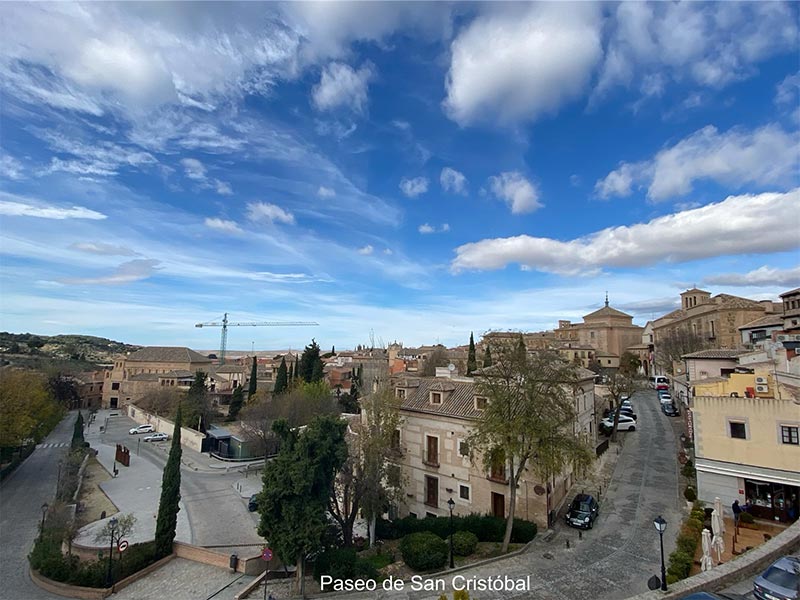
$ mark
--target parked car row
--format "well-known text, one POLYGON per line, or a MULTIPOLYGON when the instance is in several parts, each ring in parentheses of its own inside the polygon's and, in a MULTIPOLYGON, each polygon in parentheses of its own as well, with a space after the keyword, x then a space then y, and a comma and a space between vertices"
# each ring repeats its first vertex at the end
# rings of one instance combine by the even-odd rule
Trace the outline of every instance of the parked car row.
MULTIPOLYGON (((800 596, 800 556, 785 556, 774 562, 753 581, 753 595, 758 600, 798 600, 800 596)), ((738 594, 720 592, 716 593, 701 591, 683 597, 681 600, 745 600, 746 597, 738 594)))

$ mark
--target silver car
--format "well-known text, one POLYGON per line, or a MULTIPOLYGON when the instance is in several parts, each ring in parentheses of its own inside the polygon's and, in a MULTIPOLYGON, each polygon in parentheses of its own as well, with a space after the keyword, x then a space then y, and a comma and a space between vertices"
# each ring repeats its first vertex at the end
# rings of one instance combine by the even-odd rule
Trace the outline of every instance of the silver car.
POLYGON ((154 433, 143 438, 143 442, 154 442, 165 441, 169 439, 169 435, 165 433, 154 433))
POLYGON ((754 580, 754 596, 759 600, 797 600, 800 587, 800 556, 786 556, 775 562, 754 580))

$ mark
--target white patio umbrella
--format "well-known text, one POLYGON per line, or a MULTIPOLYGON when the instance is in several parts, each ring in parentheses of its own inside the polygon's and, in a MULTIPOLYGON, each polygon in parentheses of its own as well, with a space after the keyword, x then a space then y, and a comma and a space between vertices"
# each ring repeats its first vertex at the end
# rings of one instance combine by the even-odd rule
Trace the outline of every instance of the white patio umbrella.
POLYGON ((711 522, 713 535, 712 542, 712 546, 717 554, 717 563, 721 562, 721 558, 724 551, 725 546, 723 534, 722 515, 715 510, 711 514, 711 522))
POLYGON ((724 513, 722 507, 722 502, 720 497, 715 497, 714 504, 714 508, 720 516, 721 533, 723 536, 725 532, 724 513))
POLYGON ((703 552, 701 560, 701 571, 708 571, 714 567, 713 560, 711 554, 711 532, 707 529, 704 528, 702 532, 702 550, 703 552))

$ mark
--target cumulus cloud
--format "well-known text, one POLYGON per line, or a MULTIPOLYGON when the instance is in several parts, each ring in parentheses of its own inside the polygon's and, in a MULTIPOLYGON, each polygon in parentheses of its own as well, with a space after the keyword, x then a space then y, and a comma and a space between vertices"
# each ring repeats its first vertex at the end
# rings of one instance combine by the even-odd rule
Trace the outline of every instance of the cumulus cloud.
POLYGON ((227 183, 217 179, 213 179, 213 185, 216 192, 221 195, 232 195, 233 193, 231 186, 227 183))
POLYGON ((450 231, 450 227, 448 223, 443 223, 437 230, 437 227, 428 223, 424 223, 418 227, 418 233, 423 234, 444 233, 450 231))
POLYGON ((776 104, 790 104, 794 106, 798 105, 798 96, 800 96, 800 73, 795 73, 784 78, 776 87, 776 91, 775 100, 776 104))
POLYGON ((779 286, 791 288, 800 286, 800 266, 787 269, 781 269, 769 267, 765 265, 759 268, 746 273, 734 273, 722 274, 708 277, 704 279, 704 284, 709 285, 750 286, 779 286))
POLYGON ((367 90, 369 82, 373 75, 373 68, 368 63, 356 71, 348 65, 342 63, 334 62, 323 68, 320 81, 312 90, 312 100, 317 110, 326 111, 345 107, 357 113, 363 113, 368 103, 368 97, 367 90))
POLYGON ((511 210, 512 214, 521 214, 533 212, 542 206, 539 200, 539 191, 536 185, 525 178, 520 172, 505 172, 489 178, 489 182, 492 193, 499 199, 505 201, 511 210))
POLYGON ((248 218, 253 221, 258 221, 281 222, 287 224, 295 224, 295 219, 293 214, 273 204, 260 202, 258 203, 247 203, 248 218))
POLYGON ((336 196, 336 192, 332 189, 324 186, 320 186, 317 192, 317 195, 322 198, 331 198, 336 196))
POLYGON ((647 198, 657 202, 692 192, 694 181, 707 179, 736 188, 752 183, 760 185, 777 185, 790 183, 797 174, 798 135, 784 132, 778 125, 770 124, 751 132, 737 127, 721 134, 714 126, 708 126, 690 135, 673 146, 660 150, 652 160, 636 163, 622 163, 620 167, 596 183, 595 192, 602 198, 630 195, 634 185, 647 185, 647 198))
POLYGON ((495 121, 506 124, 522 121, 531 121, 544 114, 553 112, 567 102, 579 96, 588 84, 592 71, 602 58, 601 35, 602 21, 598 5, 590 3, 567 4, 542 3, 533 5, 508 5, 507 9, 476 17, 451 44, 451 63, 445 84, 447 92, 443 107, 450 118, 462 125, 483 121, 495 121))
POLYGON ((242 231, 234 221, 217 218, 206 218, 204 222, 207 227, 226 233, 241 233, 242 231))
POLYGON ((442 188, 446 191, 458 194, 466 194, 466 190, 467 180, 463 173, 449 167, 446 167, 442 169, 440 176, 440 183, 442 188))
POLYGON ((11 216, 31 217, 57 220, 74 219, 102 220, 108 218, 105 214, 80 206, 64 207, 33 205, 19 202, 0 200, 0 215, 11 216))
POLYGON ((80 278, 62 279, 58 281, 61 283, 69 284, 92 285, 117 285, 131 283, 148 278, 154 274, 158 269, 160 261, 151 259, 137 259, 122 264, 110 275, 104 277, 92 278, 80 278))
POLYGON ((728 255, 751 254, 790 251, 800 246, 796 232, 797 210, 800 193, 800 188, 784 193, 731 196, 720 202, 656 218, 646 223, 607 228, 590 235, 567 241, 523 235, 506 238, 486 239, 458 247, 450 268, 454 271, 500 269, 512 262, 540 271, 569 275, 596 273, 603 268, 631 268, 656 264, 663 261, 676 263, 728 255))
POLYGON ((399 186, 402 192, 408 197, 416 197, 426 192, 427 192, 429 183, 428 179, 424 177, 417 177, 412 179, 404 178, 400 182, 399 186))
POLYGON ((362 255, 369 255, 373 254, 374 250, 373 246, 371 245, 365 245, 364 247, 360 248, 359 248, 357 252, 362 255))
POLYGON ((635 87, 641 89, 643 95, 659 95, 669 80, 685 82, 687 78, 701 86, 720 88, 733 81, 744 79, 756 73, 755 64, 771 56, 795 49, 798 31, 796 15, 790 5, 777 2, 752 3, 636 2, 617 3, 614 18, 609 20, 610 35, 597 86, 593 93, 594 102, 616 86, 635 87))
POLYGON ((126 247, 99 242, 92 243, 88 242, 82 242, 80 243, 74 243, 69 246, 72 249, 92 254, 102 255, 131 256, 137 256, 138 253, 126 247))

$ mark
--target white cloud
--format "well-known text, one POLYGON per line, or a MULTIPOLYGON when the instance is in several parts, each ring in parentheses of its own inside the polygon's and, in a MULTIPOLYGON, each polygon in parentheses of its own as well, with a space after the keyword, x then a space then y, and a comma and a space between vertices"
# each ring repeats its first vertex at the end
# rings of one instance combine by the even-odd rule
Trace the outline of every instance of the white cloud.
POLYGON ((577 174, 572 174, 569 179, 570 185, 573 187, 579 187, 581 184, 581 177, 577 174))
POLYGON ((647 198, 653 201, 660 201, 692 192, 694 181, 707 179, 735 188, 751 183, 762 185, 780 185, 792 182, 797 170, 798 135, 787 133, 775 125, 767 125, 751 132, 736 128, 720 134, 714 126, 708 126, 694 133, 671 147, 660 150, 652 160, 638 163, 622 163, 618 169, 596 183, 595 190, 601 197, 606 198, 615 195, 630 195, 634 184, 647 185, 647 198))
POLYGON ((273 204, 260 202, 258 203, 247 203, 248 218, 253 221, 258 221, 265 220, 271 222, 280 222, 288 224, 295 224, 295 219, 293 214, 273 204))
POLYGON ((776 87, 775 103, 781 105, 788 105, 796 107, 800 101, 800 73, 795 73, 784 78, 776 87))
POLYGON ((704 283, 714 285, 743 286, 779 286, 792 288, 800 286, 800 266, 787 269, 780 269, 769 267, 765 265, 764 266, 746 273, 735 273, 721 274, 705 278, 704 283))
POLYGON ((73 243, 68 248, 92 254, 112 256, 110 255, 123 256, 138 256, 138 253, 126 247, 99 242, 94 243, 86 242, 79 243, 73 243))
POLYGON ((720 88, 731 82, 749 77, 756 72, 755 64, 773 55, 794 50, 798 30, 794 11, 787 3, 771 2, 754 3, 638 2, 622 2, 617 5, 614 18, 609 20, 610 36, 604 61, 592 100, 596 101, 615 86, 638 87, 644 95, 660 95, 668 81, 685 82, 687 78, 702 86, 720 88))
POLYGON ((325 111, 345 107, 357 113, 363 113, 368 102, 367 91, 369 81, 373 75, 373 67, 367 63, 357 71, 343 63, 333 62, 323 69, 320 81, 312 90, 313 103, 318 110, 325 111))
POLYGON ((36 206, 24 203, 11 201, 0 201, 0 215, 30 217, 59 220, 70 219, 80 219, 99 220, 106 219, 108 216, 93 210, 79 206, 66 207, 46 206, 36 206))
POLYGON ((372 245, 367 245, 363 247, 358 249, 358 253, 362 255, 369 255, 373 254, 374 249, 372 245))
POLYGON ((317 192, 317 195, 322 198, 331 198, 336 196, 336 193, 334 189, 323 186, 320 186, 317 192))
POLYGON ((435 227, 434 227, 427 223, 421 224, 418 228, 419 233, 424 234, 430 234, 435 232, 435 227))
POLYGON ((607 228, 590 235, 567 241, 523 235, 507 238, 486 239, 458 247, 450 268, 455 271, 500 269, 510 263, 517 263, 536 270, 567 275, 594 273, 605 267, 614 268, 639 267, 663 262, 684 262, 720 256, 790 251, 800 246, 796 230, 798 202, 800 198, 800 188, 789 192, 731 196, 722 201, 699 208, 660 217, 645 223, 607 228))
POLYGON ((504 172, 497 176, 490 177, 489 182, 492 193, 499 199, 505 201, 511 210, 512 214, 521 214, 533 212, 542 206, 539 200, 539 191, 536 185, 525 178, 520 172, 504 172))
POLYGON ((242 233, 242 231, 234 221, 217 218, 206 218, 204 222, 207 227, 226 233, 242 233))
POLYGON ((216 192, 221 195, 232 195, 233 193, 231 186, 229 184, 218 179, 214 179, 213 181, 216 192))
POLYGON ((11 156, 3 153, 0 157, 0 176, 13 180, 21 180, 23 177, 23 172, 24 168, 20 162, 11 156))
POLYGON ((602 21, 598 5, 591 3, 564 4, 558 3, 541 3, 533 5, 508 5, 502 10, 478 17, 460 33, 451 46, 451 65, 445 82, 447 93, 444 106, 449 117, 462 125, 483 121, 510 124, 519 121, 534 120, 543 114, 554 112, 568 101, 579 96, 587 86, 593 69, 602 57, 601 34, 602 21))
POLYGON ((408 197, 416 197, 428 191, 428 179, 424 177, 417 177, 412 179, 404 178, 400 182, 399 186, 402 192, 408 197))
POLYGON ((158 269, 160 261, 151 259, 137 259, 122 264, 116 269, 114 273, 106 277, 90 278, 68 278, 59 280, 60 283, 82 285, 117 285, 135 282, 141 280, 148 278, 154 274, 158 269))
POLYGON ((443 223, 441 226, 441 232, 446 232, 450 231, 450 225, 447 223, 443 223))
POLYGON ((198 181, 205 181, 207 177, 206 169, 199 160, 192 158, 185 158, 180 161, 184 168, 186 177, 198 181))
POLYGON ((386 255, 389 256, 393 254, 393 251, 389 248, 385 248, 383 252, 385 256, 386 255))
POLYGON ((450 191, 457 194, 466 194, 466 190, 467 180, 463 173, 449 167, 446 167, 442 169, 440 177, 440 184, 445 191, 450 191))

